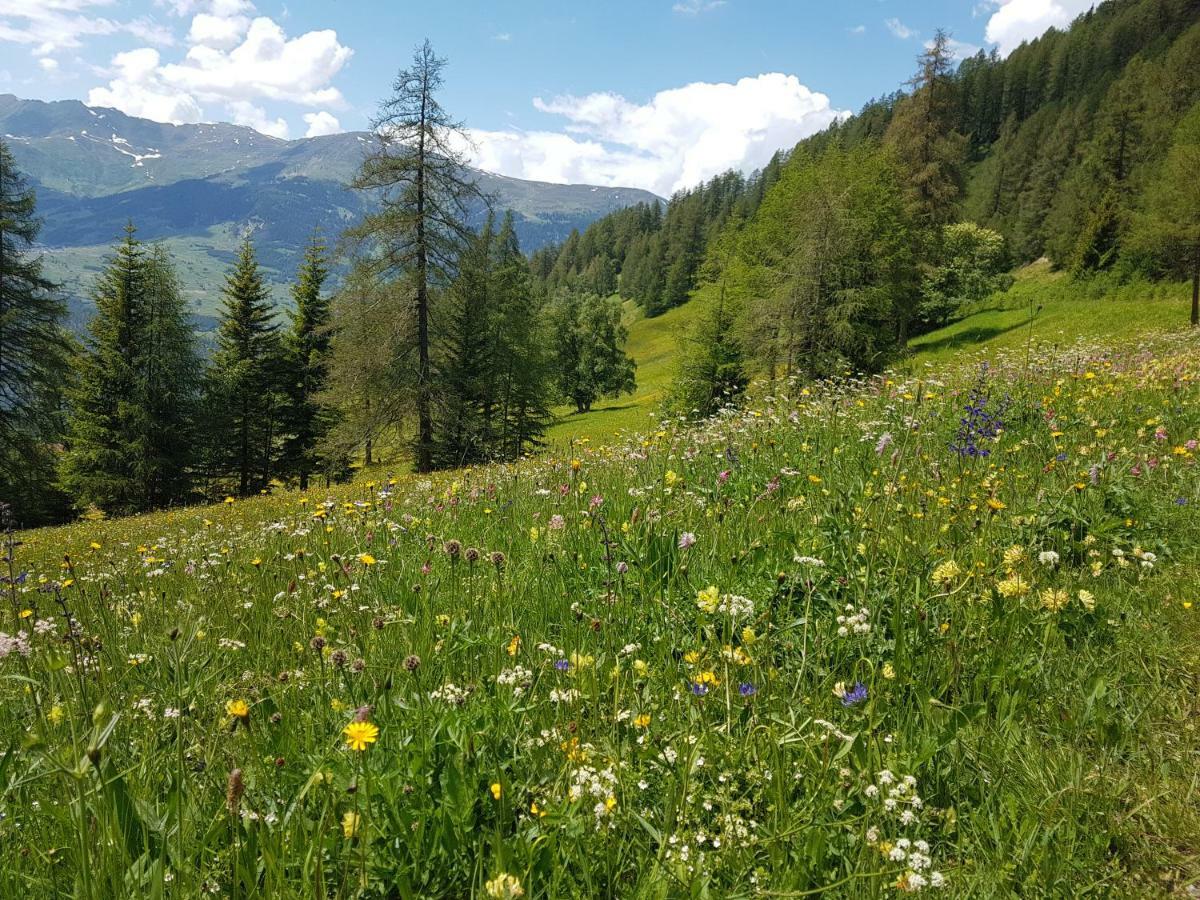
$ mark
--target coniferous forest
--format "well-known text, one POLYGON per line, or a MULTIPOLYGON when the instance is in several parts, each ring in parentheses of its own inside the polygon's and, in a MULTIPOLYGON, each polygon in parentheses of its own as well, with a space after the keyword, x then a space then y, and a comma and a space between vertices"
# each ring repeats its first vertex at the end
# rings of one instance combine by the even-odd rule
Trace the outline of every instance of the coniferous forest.
POLYGON ((708 414, 741 393, 753 379, 879 370, 903 355, 908 340, 953 321, 963 307, 1007 286, 1012 268, 1043 257, 1074 279, 1191 279, 1194 323, 1200 294, 1200 202, 1195 175, 1200 140, 1200 7, 1191 0, 1113 0, 1001 58, 993 51, 955 62, 950 36, 940 33, 926 46, 907 85, 790 149, 750 176, 729 172, 660 204, 638 204, 608 215, 560 243, 524 255, 506 210, 495 209, 481 229, 468 226, 469 205, 481 198, 450 138, 462 128, 437 102, 446 63, 426 44, 399 75, 373 124, 379 138, 352 186, 373 198, 377 210, 341 234, 317 234, 299 254, 286 316, 272 306, 249 235, 220 290, 222 310, 214 342, 203 348, 193 334, 169 253, 140 239, 131 221, 91 291, 96 313, 82 336, 67 333, 61 296, 39 271, 37 200, 0 144, 0 372, 5 396, 1 493, 28 525, 90 512, 119 514, 347 477, 353 466, 405 448, 416 471, 516 458, 539 447, 557 406, 584 412, 598 399, 633 391, 636 381, 618 297, 653 317, 696 298, 706 308, 684 342, 672 402, 686 414, 708 414))
POLYGON ((615 0, 602 4, 362 4, 290 0, 293 16, 339 27, 288 38, 264 0, 0 0, 0 48, 74 22, 78 44, 40 58, 47 94, 77 75, 90 41, 177 40, 118 54, 100 99, 154 101, 155 120, 88 101, 0 101, 0 898, 284 900, 656 899, 1200 898, 1200 0, 1107 0, 1066 25, 1068 0, 1010 0, 936 7, 971 32, 937 32, 919 0, 827 6, 783 0, 615 0), (785 71, 661 90, 646 104, 613 92, 538 98, 526 119, 492 103, 544 77, 646 80, 678 65, 690 76, 778 62, 773 53, 815 54, 840 89, 868 95, 834 53, 905 83, 852 116, 785 71), (180 105, 179 79, 230 75, 238 96, 224 124, 180 105), (343 64, 355 52, 371 94, 351 111, 306 64, 343 64), (108 193, 68 195, 46 179, 55 153, 108 193), (396 35, 424 27, 455 48, 453 66, 427 40, 396 61, 396 35), (121 208, 94 246, 52 240, 121 208), (194 195, 171 219, 191 231, 164 233, 163 204, 194 195), (395 77, 376 89, 371 41, 395 77), (291 219, 278 229, 257 211, 282 205, 291 219), (651 186, 692 185, 656 202, 651 186), (553 115, 561 131, 522 130, 553 115))

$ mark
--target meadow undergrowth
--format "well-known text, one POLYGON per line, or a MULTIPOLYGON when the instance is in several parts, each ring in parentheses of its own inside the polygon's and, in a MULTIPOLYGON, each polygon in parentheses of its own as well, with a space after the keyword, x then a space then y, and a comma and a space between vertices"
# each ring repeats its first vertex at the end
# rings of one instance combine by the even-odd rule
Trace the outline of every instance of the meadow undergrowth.
POLYGON ((1198 647, 1200 364, 1194 335, 1174 335, 1137 345, 1020 352, 943 373, 785 385, 696 429, 672 422, 636 441, 422 479, 407 477, 16 535, 9 542, 0 657, 0 892, 2 897, 603 897, 876 896, 939 890, 950 896, 1101 896, 1181 892, 1200 878, 1197 706, 1198 647))

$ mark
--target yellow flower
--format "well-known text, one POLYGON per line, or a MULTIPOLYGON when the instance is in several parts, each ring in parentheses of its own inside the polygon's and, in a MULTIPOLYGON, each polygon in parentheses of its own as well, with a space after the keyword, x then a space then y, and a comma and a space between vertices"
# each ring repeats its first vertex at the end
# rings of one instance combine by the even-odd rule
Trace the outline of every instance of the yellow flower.
POLYGON ((231 496, 227 496, 223 502, 228 505, 235 503, 235 498, 231 496))
POLYGON ((521 642, 520 634, 513 636, 509 642, 506 649, 509 656, 516 656, 520 650, 521 642))
POLYGON ((960 566, 952 559, 940 563, 933 571, 932 579, 935 583, 943 587, 947 587, 958 578, 962 573, 960 566))
POLYGON ((225 706, 226 713, 233 718, 248 719, 250 709, 248 703, 242 699, 235 699, 227 702, 225 706))
POLYGON ((525 895, 519 880, 514 876, 506 873, 502 873, 485 883, 485 890, 488 896, 494 900, 515 900, 525 895))
POLYGON ((634 725, 639 728, 645 728, 649 726, 651 719, 651 715, 644 713, 635 717, 634 721, 634 725))
POLYGON ((27 619, 33 615, 32 609, 26 609, 20 610, 19 617, 22 619, 27 619))
POLYGON ((883 667, 882 672, 884 678, 890 680, 896 677, 895 669, 891 663, 885 663, 883 667))
POLYGON ((1085 589, 1079 590, 1077 595, 1080 602, 1088 611, 1094 610, 1095 606, 1095 599, 1093 594, 1085 589))
POLYGON ((349 839, 354 837, 357 832, 359 826, 360 818, 358 814, 352 811, 347 811, 342 818, 342 829, 345 838, 349 839))
POLYGON ((1065 590, 1047 588, 1041 592, 1040 599, 1043 607, 1053 612, 1057 612, 1064 608, 1069 602, 1069 596, 1065 590))
POLYGON ((539 806, 535 799, 535 801, 531 801, 530 808, 531 814, 538 817, 544 817, 546 814, 545 810, 539 806))
POLYGON ((358 753, 366 750, 368 745, 376 742, 379 735, 379 728, 374 723, 354 721, 345 726, 343 733, 347 746, 358 753))
POLYGON ((1020 575, 1014 574, 997 583, 996 588, 1001 597, 1008 599, 1014 599, 1024 596, 1029 593, 1030 587, 1029 583, 1023 579, 1020 575))
POLYGON ((1026 559, 1026 552, 1024 548, 1018 545, 1013 545, 1005 550, 1003 556, 1003 562, 1007 571, 1011 572, 1026 559))
POLYGON ((706 613, 712 614, 716 611, 719 601, 719 591, 716 586, 710 586, 698 592, 696 601, 697 607, 706 613))
POLYGON ((48 713, 47 718, 50 723, 56 725, 62 722, 64 717, 64 710, 60 704, 54 704, 48 713))
POLYGON ((358 555, 358 561, 365 566, 370 566, 376 563, 375 557, 368 553, 363 553, 358 555))
POLYGON ((988 507, 994 511, 999 511, 1006 508, 1006 504, 999 500, 993 497, 989 497, 986 502, 988 507))
POLYGON ((664 476, 664 482, 669 487, 673 486, 678 480, 679 476, 672 470, 667 470, 664 476))
POLYGON ((498 782, 493 782, 490 787, 490 792, 495 800, 500 800, 503 792, 502 785, 498 782))

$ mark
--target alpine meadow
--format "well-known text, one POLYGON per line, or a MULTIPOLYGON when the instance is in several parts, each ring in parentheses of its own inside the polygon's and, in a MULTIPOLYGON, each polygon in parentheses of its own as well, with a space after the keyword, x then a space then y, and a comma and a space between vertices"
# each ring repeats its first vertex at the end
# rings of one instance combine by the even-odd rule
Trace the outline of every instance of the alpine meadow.
POLYGON ((780 0, 424 5, 261 0, 0 0, 0 92, 0 130, 0 898, 577 898, 1200 897, 1200 0, 943 0, 818 10, 780 0))

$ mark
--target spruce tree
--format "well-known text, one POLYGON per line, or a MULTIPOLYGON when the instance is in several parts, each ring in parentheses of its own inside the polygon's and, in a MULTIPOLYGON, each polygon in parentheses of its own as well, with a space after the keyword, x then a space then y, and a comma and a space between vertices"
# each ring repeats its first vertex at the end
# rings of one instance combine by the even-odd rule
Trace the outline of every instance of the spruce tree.
POLYGON ((131 223, 92 291, 96 312, 89 324, 90 340, 79 362, 77 383, 72 393, 69 446, 63 461, 63 482, 78 507, 95 507, 107 513, 127 514, 163 506, 186 499, 191 483, 194 445, 192 428, 199 365, 189 320, 169 258, 161 248, 148 249, 136 239, 131 223))
POLYGON ((0 139, 0 500, 13 506, 17 522, 34 525, 62 514, 62 500, 53 489, 53 443, 61 439, 63 428, 62 395, 68 377, 71 342, 62 326, 66 311, 55 286, 43 276, 41 258, 30 253, 41 227, 35 215, 36 199, 15 166, 7 145, 0 139))
POLYGON ((550 337, 546 324, 543 296, 534 288, 526 259, 521 251, 515 231, 513 215, 510 210, 506 215, 494 242, 493 294, 497 309, 497 339, 491 356, 496 364, 495 378, 497 411, 487 419, 499 418, 499 432, 494 440, 500 456, 510 460, 540 444, 541 438, 552 419, 549 403, 552 392, 550 337))
POLYGON ((301 489, 307 489, 310 476, 324 465, 317 451, 330 427, 333 411, 318 399, 328 386, 331 343, 331 300, 324 290, 329 271, 325 244, 314 235, 307 249, 292 290, 294 308, 291 314, 291 327, 284 341, 285 375, 285 406, 282 417, 285 433, 281 454, 281 470, 297 479, 301 489))
POLYGON ((414 296, 411 309, 416 370, 414 395, 417 430, 413 461, 418 472, 429 472, 434 466, 434 406, 437 387, 432 365, 433 327, 431 311, 436 294, 451 282, 456 260, 471 235, 466 223, 469 203, 480 198, 477 186, 466 174, 465 160, 457 148, 463 129, 439 103, 436 96, 442 85, 445 60, 436 56, 428 40, 415 50, 411 67, 398 73, 391 95, 372 124, 377 144, 362 165, 353 187, 371 192, 382 208, 366 217, 351 235, 365 245, 366 255, 375 262, 377 274, 390 278, 402 277, 411 284, 414 296))
POLYGON ((208 415, 211 421, 210 465, 214 474, 234 478, 240 496, 265 487, 271 476, 279 408, 280 343, 268 293, 251 240, 246 237, 223 289, 223 308, 206 391, 208 415))
POLYGON ((443 319, 443 340, 439 342, 436 367, 438 373, 434 417, 434 465, 440 468, 480 463, 493 454, 496 401, 495 388, 497 334, 501 327, 493 293, 493 246, 495 239, 494 221, 490 215, 483 230, 471 239, 459 257, 457 276, 447 292, 440 311, 443 319))
POLYGON ((78 364, 77 382, 72 396, 69 447, 63 462, 63 482, 78 507, 95 507, 107 513, 131 513, 141 509, 143 496, 136 464, 146 444, 138 428, 145 422, 138 407, 137 350, 143 323, 146 282, 145 247, 136 239, 133 224, 127 225, 124 239, 120 241, 91 293, 96 310, 90 322, 88 347, 78 364))
POLYGON ((145 259, 143 324, 137 347, 138 360, 137 371, 139 401, 134 412, 141 422, 137 430, 142 436, 143 451, 137 461, 135 475, 141 480, 145 494, 144 505, 149 509, 185 500, 191 488, 195 458, 195 418, 198 398, 200 362, 196 350, 194 332, 172 263, 165 249, 154 245, 145 259))

